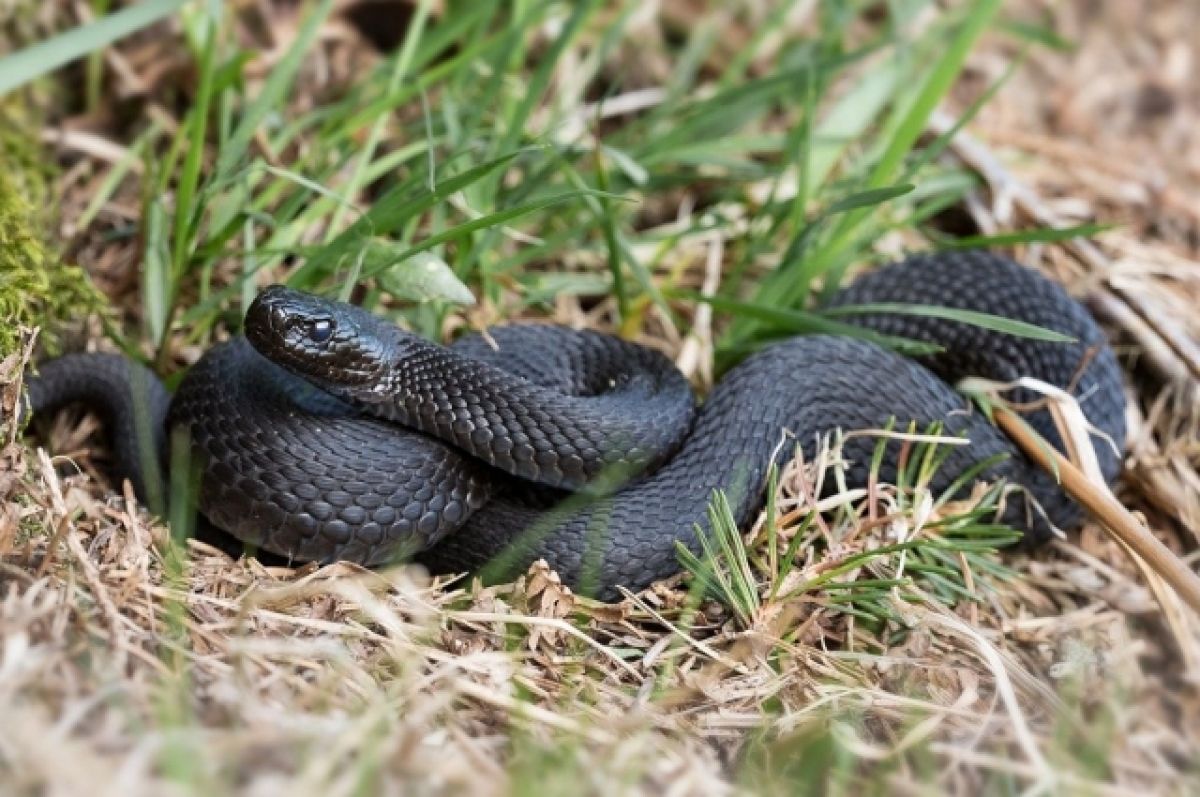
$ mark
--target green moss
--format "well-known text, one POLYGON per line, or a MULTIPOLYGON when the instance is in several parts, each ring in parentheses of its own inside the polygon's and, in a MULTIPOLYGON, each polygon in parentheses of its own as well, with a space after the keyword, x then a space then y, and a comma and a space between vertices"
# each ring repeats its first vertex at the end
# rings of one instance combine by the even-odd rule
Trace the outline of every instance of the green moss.
POLYGON ((48 351, 55 352, 58 342, 56 331, 63 321, 105 310, 104 299, 80 268, 63 264, 47 245, 43 236, 43 220, 38 217, 49 205, 49 170, 19 112, 0 106, 0 162, 5 166, 0 172, 0 358, 15 350, 19 327, 42 327, 41 340, 48 351))

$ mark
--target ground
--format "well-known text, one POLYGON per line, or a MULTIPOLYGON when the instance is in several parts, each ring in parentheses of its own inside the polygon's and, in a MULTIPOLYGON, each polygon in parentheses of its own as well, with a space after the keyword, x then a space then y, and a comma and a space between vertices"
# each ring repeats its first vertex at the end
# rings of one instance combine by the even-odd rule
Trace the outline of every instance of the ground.
MULTIPOLYGON (((793 245, 813 266, 812 283, 912 249, 981 235, 1060 280, 1106 324, 1126 367, 1132 433, 1117 497, 1193 567, 1200 536, 1200 321, 1191 309, 1200 297, 1200 89, 1194 83, 1200 8, 1185 2, 1009 2, 991 20, 959 3, 744 4, 735 11, 697 0, 588 5, 590 15, 525 3, 496 14, 390 0, 335 4, 324 23, 305 25, 329 5, 263 1, 228 8, 212 49, 197 5, 16 92, 22 112, 0 116, 7 129, 45 145, 53 189, 40 195, 36 175, 0 183, 0 225, 85 269, 114 309, 82 314, 47 259, 20 285, 23 301, 0 282, 0 306, 42 323, 41 346, 127 347, 174 376, 237 320, 243 273, 350 287, 338 233, 369 221, 386 266, 448 229, 428 250, 473 289, 475 306, 421 305, 402 319, 435 337, 513 317, 546 318, 619 332, 670 353, 702 392, 712 383, 736 331, 763 308, 801 308, 810 283, 782 278, 793 245), (464 175, 461 186, 417 207, 402 190, 464 175), (696 292, 737 298, 737 306, 695 302, 696 292), (953 140, 940 139, 964 113, 971 117, 953 140)), ((816 533, 806 487, 822 463, 795 464, 781 475, 771 506, 725 563, 727 590, 696 604, 680 579, 608 607, 571 595, 542 567, 505 586, 433 581, 415 569, 276 568, 171 537, 166 527, 105 481, 95 418, 70 413, 23 440, 12 422, 22 367, 37 349, 30 333, 4 351, 0 426, 0 772, 12 793, 216 793, 672 793, 921 792, 1190 793, 1198 786, 1200 647, 1197 618, 1095 523, 1035 554, 926 547, 886 555, 864 500, 816 533)), ((0 31, 12 48, 88 22, 85 4, 18 4, 0 31)), ((395 268, 364 282, 354 298, 390 308, 417 289, 395 268)), ((916 534, 919 512, 901 509, 897 527, 916 534)))

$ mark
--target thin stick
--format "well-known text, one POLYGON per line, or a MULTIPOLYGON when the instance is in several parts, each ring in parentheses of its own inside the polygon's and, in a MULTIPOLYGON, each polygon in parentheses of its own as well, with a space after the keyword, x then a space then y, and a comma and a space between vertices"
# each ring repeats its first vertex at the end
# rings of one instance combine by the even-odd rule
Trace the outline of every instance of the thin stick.
POLYGON ((1087 478, 1083 472, 1058 452, 1038 439, 1014 412, 1003 407, 993 406, 993 415, 997 425, 1013 439, 1027 455, 1048 471, 1058 475, 1064 489, 1100 521, 1107 530, 1139 556, 1172 587, 1193 610, 1200 614, 1200 578, 1172 552, 1156 538, 1106 490, 1100 490, 1087 478))

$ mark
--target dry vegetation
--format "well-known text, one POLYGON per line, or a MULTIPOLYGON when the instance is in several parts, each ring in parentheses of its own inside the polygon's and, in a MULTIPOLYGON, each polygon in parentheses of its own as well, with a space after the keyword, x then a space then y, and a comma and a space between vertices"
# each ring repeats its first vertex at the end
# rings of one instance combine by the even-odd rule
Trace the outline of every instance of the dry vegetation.
MULTIPOLYGON (((0 447, 0 793, 28 794, 633 793, 791 793, 826 780, 846 791, 1182 793, 1196 789, 1200 732, 1200 621, 1171 602, 1165 610, 1129 558, 1095 526, 1032 556, 1005 554, 1011 577, 966 572, 982 599, 948 607, 911 586, 885 597, 896 618, 881 626, 840 610, 836 590, 815 589, 788 603, 765 598, 754 616, 741 617, 713 601, 693 610, 679 584, 666 584, 612 607, 577 599, 537 567, 515 584, 484 589, 468 582, 433 583, 412 569, 371 572, 345 565, 289 570, 238 560, 193 541, 179 548, 161 524, 105 488, 92 467, 94 420, 74 416, 52 425, 52 457, 4 427, 0 447)), ((931 133, 964 108, 1020 57, 1016 72, 943 157, 964 162, 984 179, 947 222, 987 232, 1102 220, 1118 224, 1093 240, 1022 246, 1021 259, 1049 270, 1092 304, 1119 342, 1129 373, 1132 439, 1119 495, 1170 547, 1191 558, 1200 547, 1200 417, 1197 408, 1200 272, 1200 61, 1200 9, 1187 2, 1022 2, 1008 9, 1074 43, 1072 49, 1018 48, 1010 37, 987 35, 931 133)), ((137 174, 99 212, 104 226, 78 223, 91 197, 130 141, 116 118, 101 112, 48 124, 44 134, 61 160, 59 236, 128 318, 137 318, 137 247, 102 233, 139 218, 137 174)), ((140 36, 106 52, 106 90, 121 102, 135 96, 165 128, 177 123, 173 86, 187 81, 186 63, 163 56, 163 36, 140 36)), ((330 94, 374 56, 343 17, 327 27, 306 77, 312 98, 330 94)), ((664 0, 624 52, 650 87, 665 74, 663 40, 704 3, 664 0)), ((640 333, 704 382, 711 372, 713 318, 700 312, 686 336, 652 314, 640 333)), ((269 55, 250 72, 261 79, 298 25, 291 3, 245 3, 246 36, 269 55)), ((800 533, 814 466, 783 473, 774 516, 782 539, 800 533)), ((851 546, 806 558, 791 577, 806 581, 880 541, 861 514, 829 521, 864 527, 851 546)), ((676 264, 698 286, 718 279, 720 238, 681 242, 676 264)), ((554 306, 559 320, 612 327, 614 303, 562 298, 554 306)), ((34 349, 26 348, 0 365, 4 419, 12 419, 22 367, 34 349)), ((47 4, 24 34, 77 22, 84 4, 47 4)), ((889 559, 845 573, 846 580, 895 576, 897 563, 889 559)), ((877 243, 883 253, 906 246, 905 232, 877 243)), ((504 308, 486 304, 468 321, 489 321, 504 308)), ((761 552, 768 532, 760 522, 747 545, 761 552)), ((730 41, 750 33, 732 25, 730 41)))

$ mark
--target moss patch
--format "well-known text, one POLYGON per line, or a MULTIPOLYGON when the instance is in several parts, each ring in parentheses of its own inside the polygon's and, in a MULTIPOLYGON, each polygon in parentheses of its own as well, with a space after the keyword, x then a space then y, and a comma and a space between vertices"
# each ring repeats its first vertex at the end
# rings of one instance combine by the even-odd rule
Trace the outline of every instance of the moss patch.
POLYGON ((0 320, 0 358, 15 351, 19 327, 42 327, 42 342, 52 353, 57 347, 56 328, 66 320, 105 310, 105 301, 80 268, 64 264, 46 244, 41 223, 35 209, 48 207, 47 168, 36 147, 29 143, 35 140, 12 111, 0 107, 0 161, 7 165, 0 173, 0 320))

